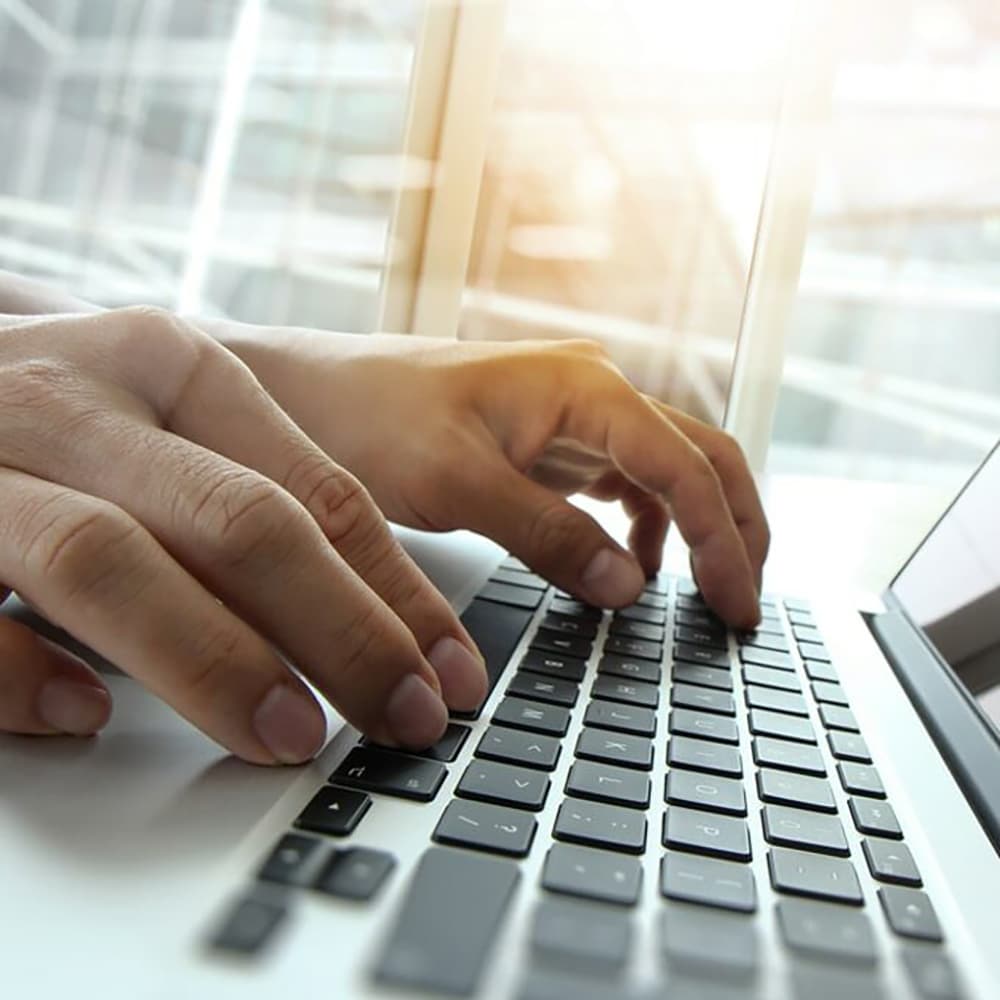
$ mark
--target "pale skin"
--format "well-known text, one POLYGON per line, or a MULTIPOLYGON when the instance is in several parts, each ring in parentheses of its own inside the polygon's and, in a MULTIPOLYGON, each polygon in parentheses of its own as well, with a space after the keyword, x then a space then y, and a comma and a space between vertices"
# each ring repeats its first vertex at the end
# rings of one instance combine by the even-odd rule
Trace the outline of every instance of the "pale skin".
MULTIPOLYGON (((371 337, 183 319, 150 307, 107 311, 0 272, 0 601, 13 589, 47 617, 132 675, 222 746, 254 764, 299 763, 321 746, 325 722, 314 697, 286 659, 355 726, 380 742, 423 747, 442 735, 449 709, 473 709, 485 695, 482 659, 454 612, 393 538, 387 520, 433 531, 470 528, 494 539, 555 583, 604 608, 629 605, 659 566, 666 532, 672 522, 690 547, 692 569, 710 607, 735 627, 752 627, 759 618, 758 591, 770 534, 743 454, 729 436, 636 392, 599 348, 587 342, 465 343, 388 335, 371 337), (621 502, 633 521, 627 547, 618 546, 593 519, 565 500, 573 492, 621 502)), ((12 620, 0 618, 0 731, 91 735, 106 725, 113 707, 102 677, 81 661, 12 620)))

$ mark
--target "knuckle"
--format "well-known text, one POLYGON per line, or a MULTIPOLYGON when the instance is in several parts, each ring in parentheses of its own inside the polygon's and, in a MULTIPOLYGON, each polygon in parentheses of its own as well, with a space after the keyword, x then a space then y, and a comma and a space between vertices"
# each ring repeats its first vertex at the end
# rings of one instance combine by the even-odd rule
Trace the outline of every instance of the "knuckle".
POLYGON ((367 491, 357 478, 330 464, 315 477, 306 508, 316 511, 328 539, 336 548, 347 548, 358 554, 384 543, 389 534, 385 522, 367 491))
POLYGON ((32 358, 5 365, 0 370, 0 407, 9 408, 15 411, 29 410, 35 412, 51 408, 65 400, 69 394, 67 390, 77 382, 77 376, 69 365, 56 359, 44 358, 32 358))

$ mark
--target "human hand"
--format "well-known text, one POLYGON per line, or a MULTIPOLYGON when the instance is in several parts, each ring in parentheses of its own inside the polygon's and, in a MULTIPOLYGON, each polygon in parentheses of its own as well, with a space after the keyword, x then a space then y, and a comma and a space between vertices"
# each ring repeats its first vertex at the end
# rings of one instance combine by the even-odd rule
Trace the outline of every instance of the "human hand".
POLYGON ((709 605, 734 626, 751 627, 759 620, 758 593, 770 536, 757 491, 741 450, 728 435, 636 392, 597 345, 586 342, 475 343, 402 336, 347 337, 298 331, 231 327, 223 339, 252 366, 279 402, 311 438, 364 481, 387 518, 431 531, 468 527, 494 539, 558 585, 599 606, 622 606, 637 598, 644 577, 658 571, 667 528, 673 520, 690 548, 693 573, 709 605), (620 500, 633 521, 627 550, 620 548, 594 520, 564 499, 577 491, 605 500, 620 500))
MULTIPOLYGON (((365 489, 294 426, 240 361, 202 332, 159 310, 131 309, 80 316, 0 317, 0 579, 54 622, 135 677, 217 741, 252 763, 300 762, 322 746, 324 718, 308 687, 281 660, 286 656, 352 723, 380 742, 424 747, 442 735, 449 706, 471 710, 485 695, 485 671, 471 640, 447 603, 398 546, 365 489)), ((76 658, 12 620, 0 619, 0 731, 93 733, 107 721, 111 699, 98 675, 76 658)))

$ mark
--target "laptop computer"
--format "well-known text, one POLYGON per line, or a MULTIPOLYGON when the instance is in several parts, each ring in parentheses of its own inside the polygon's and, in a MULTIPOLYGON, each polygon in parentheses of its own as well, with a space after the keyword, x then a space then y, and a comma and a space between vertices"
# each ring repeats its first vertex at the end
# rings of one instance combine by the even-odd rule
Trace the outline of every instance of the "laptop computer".
MULTIPOLYGON (((37 996, 167 997, 429 997, 874 997, 1000 997, 1000 960, 995 941, 1000 900, 1000 739, 990 688, 1000 679, 1000 537, 994 522, 1000 491, 1000 451, 994 451, 895 577, 880 613, 862 616, 848 605, 765 594, 762 625, 752 636, 729 632, 707 611, 690 579, 665 575, 651 582, 635 606, 611 615, 556 590, 486 540, 462 533, 440 539, 404 531, 405 543, 462 614, 487 657, 492 690, 479 714, 455 719, 442 743, 421 756, 374 748, 331 717, 331 740, 317 760, 298 770, 265 770, 231 760, 123 675, 109 678, 118 709, 109 730, 94 741, 0 737, 0 872, 4 983, 37 996)), ((4 613, 31 617, 15 604, 4 613)))

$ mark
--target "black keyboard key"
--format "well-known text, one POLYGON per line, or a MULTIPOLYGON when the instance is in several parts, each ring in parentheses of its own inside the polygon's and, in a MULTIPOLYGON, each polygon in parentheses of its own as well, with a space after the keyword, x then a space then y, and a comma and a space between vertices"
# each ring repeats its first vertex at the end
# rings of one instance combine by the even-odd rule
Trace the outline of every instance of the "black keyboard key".
POLYGON ((558 840, 635 854, 641 853, 645 848, 647 822, 643 813, 633 809, 627 809, 596 802, 567 798, 559 808, 552 835, 558 840))
POLYGON ((643 592, 635 602, 639 606, 652 608, 658 610, 666 609, 668 605, 668 600, 666 596, 662 594, 643 592))
POLYGON ((499 705, 493 716, 494 723, 545 735, 564 736, 568 728, 570 716, 569 711, 565 708, 508 696, 499 705))
POLYGON ((808 705, 805 699, 800 694, 754 685, 749 685, 744 688, 747 707, 758 708, 803 717, 808 717, 808 705))
POLYGON ((753 757, 759 767, 770 767, 818 776, 825 776, 826 771, 822 756, 818 748, 767 737, 756 737, 753 741, 753 757))
POLYGON ((519 671, 512 679, 507 689, 507 694, 567 707, 575 705, 579 692, 578 684, 571 681, 519 671))
POLYGON ((909 981, 914 991, 914 996, 924 1000, 968 1000, 968 996, 962 984, 961 976, 949 955, 943 949, 918 945, 902 949, 902 956, 909 981))
POLYGON ((826 779, 807 776, 784 771, 773 770, 764 768, 757 772, 757 783, 759 795, 762 801, 782 805, 787 805, 829 813, 836 813, 837 806, 831 786, 826 779))
POLYGON ((521 765, 546 771, 554 770, 561 751, 561 744, 555 738, 532 734, 508 728, 491 726, 485 731, 475 752, 477 758, 492 760, 521 765))
POLYGON ((652 737, 656 730, 656 715, 651 709, 614 702, 595 700, 588 704, 583 722, 585 726, 599 728, 636 735, 652 737))
MULTIPOLYGON (((444 762, 450 762, 456 759, 471 731, 467 726, 451 722, 447 727, 445 733, 439 741, 430 747, 422 751, 406 750, 406 754, 444 762)), ((364 740, 363 744, 379 748, 379 744, 364 740)), ((385 747, 380 748, 392 751, 395 748, 385 747)))
POLYGON ((577 683, 582 680, 586 672, 586 661, 557 653, 529 649, 520 662, 519 669, 548 676, 559 678, 577 683))
POLYGON ((584 728, 578 739, 575 752, 577 757, 650 771, 653 761, 653 746, 651 740, 627 734, 605 732, 595 728, 584 728))
POLYGON ((634 658, 646 659, 659 663, 663 658, 663 647, 660 643, 618 635, 609 635, 605 641, 604 648, 606 652, 634 658))
POLYGON ((847 762, 838 762, 837 769, 844 790, 849 793, 869 796, 875 798, 885 798, 886 794, 878 772, 874 766, 847 762))
POLYGON ((640 809, 648 808, 650 799, 650 780, 648 776, 640 772, 602 763, 576 760, 570 769, 565 789, 567 794, 575 797, 640 809))
POLYGON ((810 680, 834 683, 839 682, 839 678, 831 664, 820 661, 804 660, 804 666, 806 673, 810 680))
POLYGON ((617 616, 610 621, 609 634, 618 635, 660 643, 664 641, 665 634, 663 626, 637 621, 631 619, 617 616))
POLYGON ((789 644, 783 635, 766 632, 743 634, 740 639, 740 645, 749 649, 766 650, 787 655, 790 651, 789 644))
POLYGON ((650 661, 611 654, 605 654, 599 663, 598 668, 599 673, 630 680, 637 680, 652 684, 659 684, 662 674, 660 666, 650 661))
POLYGON ((731 692, 733 688, 733 682, 730 672, 714 668, 679 662, 672 667, 671 677, 674 683, 685 683, 713 689, 731 692))
POLYGON ((336 836, 346 836, 352 833, 371 805, 371 799, 366 793, 330 786, 326 786, 318 791, 296 820, 296 826, 312 832, 336 836))
POLYGON ((678 707, 690 708, 726 716, 735 716, 736 712, 734 699, 731 694, 682 683, 674 683, 671 688, 671 705, 678 707))
POLYGON ((819 899, 825 899, 859 906, 863 904, 863 896, 855 869, 849 860, 828 857, 818 854, 782 848, 772 848, 768 853, 768 862, 772 885, 776 891, 819 899))
POLYGON ((747 816, 746 796, 742 781, 697 772, 675 769, 668 772, 665 787, 665 799, 668 803, 739 816, 747 816))
POLYGON ((304 885, 309 879, 320 841, 293 833, 282 836, 258 872, 258 879, 288 885, 304 885))
POLYGON ((674 998, 683 997, 698 999, 748 997, 746 990, 756 980, 759 964, 759 936, 755 923, 742 913, 668 902, 660 909, 660 943, 663 956, 669 969, 669 984, 666 990, 654 991, 649 995, 674 998))
POLYGON ((828 742, 832 753, 838 759, 870 764, 872 760, 867 744, 863 737, 859 735, 842 731, 830 731, 827 735, 828 742))
POLYGON ((754 876, 749 868, 741 864, 679 852, 669 852, 663 858, 661 864, 661 894, 669 898, 748 913, 754 912, 757 907, 757 897, 754 876))
POLYGON ((530 645, 531 650, 546 651, 573 657, 585 661, 591 654, 593 647, 592 640, 586 638, 559 633, 540 628, 535 635, 530 645))
POLYGON ((601 609, 573 598, 555 597, 549 606, 549 610, 556 613, 595 622, 600 622, 604 613, 601 609))
POLYGON ((819 704, 819 713, 823 724, 829 729, 843 730, 853 732, 859 732, 859 727, 853 712, 846 708, 840 706, 825 704, 819 704))
POLYGON ((599 974, 607 974, 624 967, 628 956, 631 939, 631 922, 626 911, 578 900, 560 899, 543 899, 536 907, 532 918, 531 941, 533 952, 544 960, 552 960, 562 965, 599 974))
POLYGON ((756 708, 749 711, 749 729, 754 735, 775 737, 802 743, 816 744, 817 740, 811 723, 808 719, 756 708))
POLYGON ((487 582, 477 595, 478 599, 505 604, 524 609, 533 610, 539 606, 543 597, 543 593, 532 588, 516 586, 505 583, 487 582))
POLYGON ((735 719, 685 708, 675 708, 669 714, 668 731, 673 734, 685 735, 718 742, 736 745, 739 741, 739 734, 735 719))
POLYGON ((520 876, 519 868, 510 862, 442 848, 431 848, 422 856, 406 892, 394 926, 381 947, 374 974, 379 981, 415 990, 466 997, 475 991, 520 876))
POLYGON ((660 608, 637 605, 620 609, 615 613, 619 618, 656 625, 663 625, 666 620, 666 611, 660 608))
POLYGON ((749 685, 757 685, 801 694, 801 685, 794 672, 754 665, 745 665, 742 670, 742 675, 745 683, 749 685))
POLYGON ((623 905, 632 905, 638 900, 641 883, 641 866, 638 859, 618 853, 566 844, 555 844, 547 853, 542 875, 542 886, 549 891, 623 905))
POLYGON ((535 811, 543 808, 551 780, 542 772, 493 761, 473 761, 465 770, 455 792, 457 796, 535 811))
POLYGON ((850 851, 842 825, 837 817, 779 805, 765 805, 763 809, 763 826, 765 838, 770 843, 781 846, 833 855, 848 856, 850 851))
POLYGON ((674 638, 679 643, 690 645, 704 646, 724 651, 728 649, 728 642, 726 634, 693 626, 679 625, 675 627, 674 638))
POLYGON ((325 864, 313 884, 314 889, 331 896, 359 901, 366 901, 372 898, 396 866, 396 859, 386 852, 360 847, 354 847, 335 851, 325 864))
POLYGON ((806 900, 781 899, 777 906, 778 923, 786 944, 793 950, 825 959, 867 965, 875 964, 877 957, 876 945, 870 920, 864 913, 825 903, 806 900))
POLYGON ((532 815, 521 810, 480 802, 454 799, 446 808, 433 832, 433 838, 436 842, 449 845, 472 848, 517 857, 525 857, 528 853, 537 828, 537 821, 532 815))
POLYGON ((546 591, 549 587, 548 582, 536 574, 513 568, 500 567, 490 576, 490 582, 506 584, 542 591, 546 591))
POLYGON ((855 825, 859 832, 876 836, 898 839, 902 839, 902 831, 894 811, 888 802, 852 797, 849 801, 849 806, 855 825))
POLYGON ((675 643, 673 647, 673 656, 675 661, 688 662, 723 669, 729 669, 731 664, 730 657, 728 651, 707 646, 682 643, 675 643))
POLYGON ((839 683, 835 683, 820 681, 814 681, 811 685, 814 697, 817 702, 843 706, 848 708, 849 702, 845 693, 839 683))
POLYGON ((829 653, 826 648, 822 643, 808 642, 798 642, 799 655, 805 660, 812 660, 827 663, 831 662, 829 653))
POLYGON ((712 613, 706 610, 700 610, 678 606, 675 615, 675 624, 698 628, 722 638, 726 636, 726 626, 712 613))
POLYGON ((744 663, 786 671, 794 671, 795 667, 792 657, 788 654, 750 646, 742 646, 739 651, 740 659, 744 663))
POLYGON ((750 861, 751 855, 748 824, 745 820, 678 806, 669 806, 664 817, 662 842, 664 847, 738 861, 750 861))
MULTIPOLYGON (((484 657, 488 679, 488 692, 492 692, 501 674, 506 667, 527 626, 533 615, 531 610, 494 603, 476 598, 461 615, 461 621, 484 657)), ((467 713, 471 717, 478 717, 479 711, 467 713)))
POLYGON ((893 841, 888 841, 866 838, 863 842, 863 851, 872 876, 880 881, 915 887, 922 886, 922 880, 911 853, 905 844, 893 841))
POLYGON ((434 798, 446 775, 446 768, 438 762, 365 746, 360 746, 352 749, 330 779, 335 783, 374 792, 426 802, 434 798))
POLYGON ((659 691, 656 686, 638 681, 624 680, 612 675, 604 674, 599 674, 595 679, 591 689, 591 698, 613 701, 650 708, 655 708, 659 701, 659 691))
POLYGON ((943 933, 930 899, 925 893, 914 889, 891 886, 883 886, 877 891, 887 918, 892 929, 901 936, 936 942, 943 941, 943 933))
POLYGON ((594 639, 598 630, 598 623, 592 620, 559 614, 551 611, 542 618, 540 626, 548 631, 581 637, 589 641, 594 639))
POLYGON ((741 758, 737 748, 684 736, 674 736, 668 742, 668 762, 670 766, 730 777, 741 777, 743 772, 741 758))
POLYGON ((287 907, 283 902, 252 898, 239 899, 227 912, 220 926, 211 938, 212 948, 242 956, 255 955, 269 942, 287 917, 287 907))

